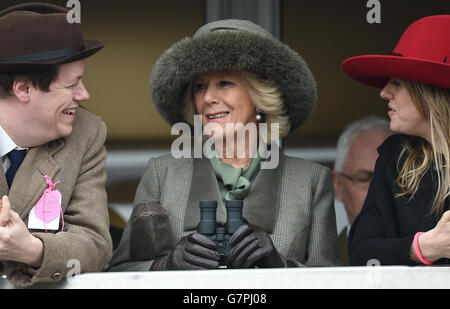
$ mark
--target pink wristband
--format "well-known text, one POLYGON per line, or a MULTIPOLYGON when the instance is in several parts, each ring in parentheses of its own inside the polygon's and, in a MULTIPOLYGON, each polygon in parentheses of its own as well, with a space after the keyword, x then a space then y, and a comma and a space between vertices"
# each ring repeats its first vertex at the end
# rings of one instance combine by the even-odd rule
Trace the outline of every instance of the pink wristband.
POLYGON ((419 236, 425 232, 417 232, 414 237, 413 244, 416 254, 421 262, 426 265, 432 265, 433 263, 423 258, 422 254, 421 254, 418 242, 419 236))

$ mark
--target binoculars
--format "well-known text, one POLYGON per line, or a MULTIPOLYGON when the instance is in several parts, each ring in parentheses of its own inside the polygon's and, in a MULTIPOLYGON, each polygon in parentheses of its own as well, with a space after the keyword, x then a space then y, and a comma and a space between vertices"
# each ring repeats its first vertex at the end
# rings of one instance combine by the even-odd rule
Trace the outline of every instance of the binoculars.
POLYGON ((227 222, 223 225, 216 222, 217 201, 201 201, 199 202, 201 217, 197 230, 197 232, 208 237, 216 243, 217 251, 221 257, 220 265, 225 265, 225 255, 230 250, 229 241, 232 235, 238 228, 244 224, 244 220, 242 214, 243 204, 243 200, 229 200, 225 202, 227 222))

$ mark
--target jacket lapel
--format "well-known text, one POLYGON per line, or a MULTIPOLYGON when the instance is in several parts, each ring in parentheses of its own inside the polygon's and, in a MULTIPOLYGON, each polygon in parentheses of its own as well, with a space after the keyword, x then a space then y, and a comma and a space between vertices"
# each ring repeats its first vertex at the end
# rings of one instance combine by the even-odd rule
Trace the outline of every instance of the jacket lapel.
POLYGON ((284 156, 280 151, 279 163, 278 167, 274 169, 261 169, 256 178, 253 184, 250 192, 244 200, 243 216, 250 225, 261 228, 270 234, 273 233, 274 228, 278 218, 279 206, 279 192, 281 188, 281 176, 284 165, 284 156))
MULTIPOLYGON (((252 187, 250 192, 244 200, 243 218, 250 224, 262 228, 268 233, 272 233, 277 221, 279 206, 279 192, 281 188, 281 175, 284 164, 284 156, 280 152, 279 165, 276 169, 262 169, 258 174, 252 187)), ((213 168, 207 158, 195 159, 194 160, 190 191, 184 221, 184 231, 196 230, 200 220, 200 215, 199 200, 218 200, 217 217, 217 222, 221 223, 225 223, 226 219, 226 211, 224 206, 222 200, 217 181, 213 168)))
POLYGON ((54 181, 54 177, 60 168, 57 162, 53 159, 53 155, 63 147, 64 143, 62 139, 57 140, 42 146, 30 148, 25 158, 15 176, 13 183, 9 192, 9 197, 11 201, 12 209, 15 211, 24 219, 28 216, 29 212, 35 205, 47 186, 46 182, 43 176, 47 175, 54 181))
POLYGON ((214 171, 208 159, 206 158, 195 158, 194 160, 190 191, 184 220, 184 231, 196 230, 200 220, 200 214, 199 201, 204 200, 215 200, 218 202, 217 213, 217 221, 222 223, 226 221, 226 215, 224 206, 222 200, 217 181, 214 171))
MULTIPOLYGON (((8 195, 9 190, 8 187, 5 174, 4 172, 2 173, 0 173, 0 197, 1 199, 4 195, 8 195)), ((3 168, 2 169, 3 171, 3 168)))

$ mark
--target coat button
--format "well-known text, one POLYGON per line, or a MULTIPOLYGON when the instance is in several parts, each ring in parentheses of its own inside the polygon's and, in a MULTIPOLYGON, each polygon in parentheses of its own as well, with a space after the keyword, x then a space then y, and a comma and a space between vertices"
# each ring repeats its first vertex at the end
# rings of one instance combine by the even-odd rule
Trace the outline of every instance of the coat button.
POLYGON ((52 279, 57 280, 59 280, 61 278, 61 274, 58 272, 57 272, 52 275, 52 279))

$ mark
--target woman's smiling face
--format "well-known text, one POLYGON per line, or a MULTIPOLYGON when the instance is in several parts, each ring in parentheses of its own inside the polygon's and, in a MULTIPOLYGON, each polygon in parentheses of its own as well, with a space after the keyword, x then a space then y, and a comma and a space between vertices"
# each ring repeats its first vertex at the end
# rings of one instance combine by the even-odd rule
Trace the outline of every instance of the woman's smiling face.
POLYGON ((225 124, 231 124, 235 125, 240 124, 244 126, 250 123, 257 123, 256 117, 257 113, 248 91, 248 87, 239 70, 221 70, 219 71, 212 71, 199 75, 194 79, 193 86, 194 104, 197 112, 202 118, 203 126, 214 123, 220 125, 222 132, 217 136, 218 132, 214 132, 214 138, 223 138, 233 133, 236 131, 225 124))

